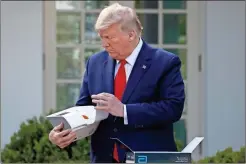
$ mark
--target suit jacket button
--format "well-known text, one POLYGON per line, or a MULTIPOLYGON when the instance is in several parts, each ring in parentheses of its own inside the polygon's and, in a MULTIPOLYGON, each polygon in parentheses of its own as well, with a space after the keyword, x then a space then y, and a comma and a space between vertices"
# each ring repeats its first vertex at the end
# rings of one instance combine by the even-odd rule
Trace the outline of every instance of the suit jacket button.
POLYGON ((116 128, 114 128, 113 131, 116 132, 119 130, 116 128))

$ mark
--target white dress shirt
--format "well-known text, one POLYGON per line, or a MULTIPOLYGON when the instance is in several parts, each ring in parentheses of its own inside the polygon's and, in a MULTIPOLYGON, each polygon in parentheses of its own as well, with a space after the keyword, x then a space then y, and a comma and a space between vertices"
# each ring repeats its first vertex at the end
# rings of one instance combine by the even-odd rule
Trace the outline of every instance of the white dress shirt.
MULTIPOLYGON (((126 81, 128 81, 130 75, 133 67, 137 58, 138 55, 142 47, 143 43, 142 39, 140 37, 140 40, 138 44, 131 54, 131 55, 126 58, 127 63, 125 65, 126 77, 126 81)), ((127 125, 128 123, 127 114, 126 105, 124 105, 124 124, 127 125)), ((115 67, 115 77, 117 73, 120 65, 119 61, 118 59, 115 67)))

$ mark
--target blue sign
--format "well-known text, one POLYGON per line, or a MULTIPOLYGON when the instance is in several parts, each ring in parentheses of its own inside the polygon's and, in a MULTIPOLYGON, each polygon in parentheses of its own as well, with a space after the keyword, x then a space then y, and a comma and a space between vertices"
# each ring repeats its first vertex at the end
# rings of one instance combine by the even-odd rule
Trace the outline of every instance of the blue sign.
POLYGON ((147 156, 143 155, 139 155, 137 158, 137 163, 147 163, 148 159, 147 161, 147 156))
POLYGON ((187 153, 169 152, 139 152, 135 153, 135 158, 133 160, 135 159, 135 163, 190 163, 192 162, 191 157, 191 153, 187 153))

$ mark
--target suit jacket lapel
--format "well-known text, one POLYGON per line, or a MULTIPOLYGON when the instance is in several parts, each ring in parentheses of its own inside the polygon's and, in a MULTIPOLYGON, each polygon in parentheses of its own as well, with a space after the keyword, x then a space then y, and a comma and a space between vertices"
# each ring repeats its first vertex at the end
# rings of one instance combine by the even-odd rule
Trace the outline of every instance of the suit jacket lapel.
POLYGON ((128 80, 127 84, 123 97, 122 102, 126 104, 129 99, 135 88, 140 81, 143 76, 149 68, 151 64, 150 63, 150 58, 151 60, 150 53, 150 49, 146 43, 144 42, 143 41, 143 45, 135 63, 130 76, 128 80))
POLYGON ((115 65, 116 61, 112 58, 109 55, 107 59, 104 63, 104 70, 102 75, 103 75, 102 80, 103 84, 104 82, 105 92, 109 93, 114 94, 114 75, 115 65))

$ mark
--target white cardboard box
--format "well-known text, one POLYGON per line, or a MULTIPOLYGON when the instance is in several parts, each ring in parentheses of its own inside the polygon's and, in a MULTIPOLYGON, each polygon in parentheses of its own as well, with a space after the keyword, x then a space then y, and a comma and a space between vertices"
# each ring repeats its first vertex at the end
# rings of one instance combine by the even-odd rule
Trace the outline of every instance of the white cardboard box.
POLYGON ((62 122, 63 122, 64 126, 63 130, 67 129, 71 129, 71 130, 76 132, 76 140, 82 139, 91 135, 95 132, 101 120, 103 120, 107 118, 109 114, 108 112, 100 111, 95 109, 94 106, 76 106, 58 112, 47 116, 47 118, 50 122, 52 125, 54 127, 58 125, 62 122))
POLYGON ((195 137, 181 152, 163 151, 154 151, 156 152, 148 151, 135 151, 133 150, 117 138, 110 138, 116 140, 127 147, 129 151, 126 155, 126 163, 192 163, 192 153, 202 141, 203 141, 204 137, 195 137))

